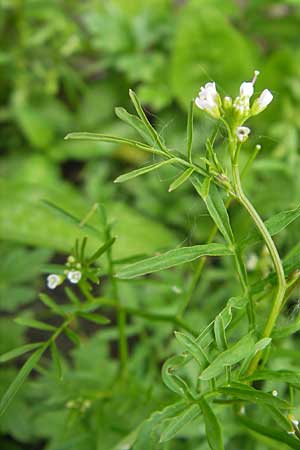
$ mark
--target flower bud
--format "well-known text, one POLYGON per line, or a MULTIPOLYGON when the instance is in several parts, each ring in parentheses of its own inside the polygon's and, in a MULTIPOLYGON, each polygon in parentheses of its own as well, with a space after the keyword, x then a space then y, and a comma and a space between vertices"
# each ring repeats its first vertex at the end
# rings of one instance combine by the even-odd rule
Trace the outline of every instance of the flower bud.
POLYGON ((264 110, 271 102, 273 100, 273 96, 271 92, 267 89, 265 89, 261 94, 254 102, 251 109, 251 114, 254 115, 258 114, 264 110))
POLYGON ((223 106, 225 110, 228 110, 232 108, 232 98, 228 96, 225 96, 223 102, 223 106))

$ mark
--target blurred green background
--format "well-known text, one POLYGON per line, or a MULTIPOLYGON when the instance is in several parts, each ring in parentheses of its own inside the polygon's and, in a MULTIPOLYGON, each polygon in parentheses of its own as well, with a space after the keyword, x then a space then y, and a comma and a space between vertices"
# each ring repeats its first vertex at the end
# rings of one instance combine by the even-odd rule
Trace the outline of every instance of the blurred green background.
MULTIPOLYGON (((18 311, 29 313, 36 307, 37 292, 44 289, 43 265, 50 261, 60 261, 61 255, 69 253, 78 231, 55 216, 43 206, 40 199, 48 199, 82 217, 96 201, 103 203, 119 237, 114 252, 115 259, 140 254, 152 254, 158 249, 205 241, 211 226, 205 210, 189 185, 169 195, 167 188, 175 174, 173 169, 165 168, 160 173, 136 179, 124 185, 113 185, 116 175, 146 163, 149 157, 129 147, 87 142, 63 141, 69 131, 89 131, 135 138, 133 130, 115 117, 114 108, 122 105, 132 111, 127 90, 132 87, 142 100, 150 119, 170 147, 184 152, 187 106, 203 83, 214 80, 222 94, 236 96, 241 82, 252 78, 254 68, 261 72, 256 87, 258 92, 267 87, 275 96, 268 110, 251 121, 252 137, 245 146, 244 160, 256 144, 262 144, 262 150, 246 183, 246 190, 265 219, 277 211, 295 207, 300 199, 299 154, 300 111, 300 0, 281 1, 269 0, 143 0, 0 0, 0 146, 1 150, 0 227, 1 264, 0 269, 0 353, 22 344, 30 338, 11 319, 18 311)), ((99 373, 114 373, 116 363, 108 348, 115 339, 114 330, 100 334, 88 329, 87 349, 74 351, 69 376, 65 385, 55 386, 52 378, 43 375, 29 382, 1 422, 0 446, 5 450, 34 449, 60 450, 119 449, 116 444, 169 396, 161 384, 158 363, 173 350, 162 345, 172 328, 167 325, 151 325, 149 340, 143 341, 144 321, 130 324, 135 340, 137 333, 144 344, 133 352, 133 363, 140 367, 132 386, 119 386, 110 402, 101 404, 90 417, 82 413, 70 418, 64 406, 83 380, 105 391, 107 379, 99 381, 99 373), (145 408, 140 405, 141 394, 144 398, 145 408), (89 430, 94 430, 92 442, 89 430), (67 433, 64 425, 70 422, 67 433), (136 413, 128 417, 134 407, 136 413)), ((206 323, 235 289, 230 267, 211 268, 200 292, 215 299, 214 306, 205 304, 202 310, 189 317, 195 325, 206 323), (225 273, 230 277, 226 286, 218 281, 225 273)), ((174 298, 186 288, 186 273, 179 270, 161 276, 157 285, 143 287, 143 301, 163 311, 172 311, 174 298)), ((203 152, 203 145, 215 123, 198 111, 195 118, 194 152, 203 152)), ((295 224, 280 236, 279 245, 283 254, 300 238, 299 226, 295 224)), ((137 305, 141 286, 128 284, 121 292, 127 304, 137 305)), ((7 365, 0 371, 0 391, 16 373, 16 366, 7 365)), ((247 230, 249 220, 234 206, 232 215, 234 226, 247 230)), ((199 444, 195 430, 189 430, 190 449, 206 449, 205 443, 199 444)), ((175 441, 168 449, 183 448, 175 441)))

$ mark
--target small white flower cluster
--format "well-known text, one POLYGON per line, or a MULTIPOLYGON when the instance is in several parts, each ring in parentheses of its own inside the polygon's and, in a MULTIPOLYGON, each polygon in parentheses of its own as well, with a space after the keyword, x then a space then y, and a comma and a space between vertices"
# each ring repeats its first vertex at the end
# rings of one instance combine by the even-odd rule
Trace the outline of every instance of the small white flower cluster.
POLYGON ((250 131, 249 127, 240 126, 250 117, 259 114, 270 104, 273 98, 272 94, 268 89, 264 89, 258 98, 250 105, 250 100, 254 93, 254 85, 259 74, 259 71, 255 70, 253 80, 249 82, 245 81, 241 84, 239 94, 233 102, 231 97, 225 96, 223 102, 216 88, 215 82, 207 82, 204 87, 201 87, 198 95, 195 101, 196 106, 209 114, 217 120, 223 116, 228 116, 235 125, 235 133, 238 141, 244 143, 248 138, 250 131))
POLYGON ((50 274, 47 278, 47 287, 50 289, 54 289, 58 286, 63 283, 65 277, 73 284, 77 284, 81 279, 82 275, 81 271, 77 269, 81 269, 81 264, 75 260, 74 256, 69 256, 67 260, 66 266, 69 268, 64 271, 65 276, 54 274, 50 274))

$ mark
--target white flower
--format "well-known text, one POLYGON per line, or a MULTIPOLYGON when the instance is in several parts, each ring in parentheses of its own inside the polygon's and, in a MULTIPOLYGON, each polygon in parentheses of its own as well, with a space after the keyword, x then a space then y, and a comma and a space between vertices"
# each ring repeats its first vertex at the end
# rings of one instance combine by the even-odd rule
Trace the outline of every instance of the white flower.
POLYGON ((79 271, 72 270, 68 272, 67 277, 71 283, 76 284, 79 282, 82 276, 81 272, 79 271))
POLYGON ((248 138, 249 133, 250 135, 250 128, 243 126, 241 126, 236 129, 236 135, 238 139, 238 141, 242 143, 246 141, 248 138))
POLYGON ((50 274, 47 278, 47 287, 50 289, 54 289, 62 282, 62 278, 58 275, 54 274, 50 274))
POLYGON ((276 397, 278 396, 278 391, 277 390, 273 390, 272 393, 273 396, 276 397))
POLYGON ((246 97, 250 98, 253 95, 254 91, 254 87, 252 82, 243 82, 240 87, 240 96, 242 97, 246 97))
POLYGON ((214 117, 219 119, 220 115, 219 106, 220 100, 218 92, 217 93, 215 82, 207 82, 204 87, 201 87, 198 96, 195 101, 196 106, 205 111, 214 117))
POLYGON ((273 96, 271 92, 267 89, 264 89, 260 96, 257 98, 253 104, 251 111, 253 115, 258 114, 264 110, 271 102, 273 100, 273 96))

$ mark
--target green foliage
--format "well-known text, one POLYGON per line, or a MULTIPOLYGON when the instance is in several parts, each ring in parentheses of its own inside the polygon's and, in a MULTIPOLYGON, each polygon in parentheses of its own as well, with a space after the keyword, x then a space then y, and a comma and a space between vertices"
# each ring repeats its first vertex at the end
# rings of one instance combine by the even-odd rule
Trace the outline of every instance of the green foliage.
POLYGON ((182 3, 165 0, 62 1, 29 0, 25 2, 1 0, 0 101, 1 148, 0 217, 1 260, 0 271, 0 389, 1 399, 0 446, 8 450, 35 448, 51 450, 182 450, 235 450, 241 448, 257 450, 299 448, 299 270, 300 266, 299 229, 299 113, 300 109, 298 49, 300 16, 297 0, 279 3, 274 0, 245 2, 190 0, 182 3), (224 95, 238 96, 240 83, 251 79, 254 68, 261 70, 255 87, 257 95, 267 87, 275 97, 262 116, 249 118, 250 137, 240 150, 234 149, 237 123, 224 108, 224 95), (215 80, 222 105, 222 120, 218 122, 195 107, 194 99, 202 85, 215 80))

